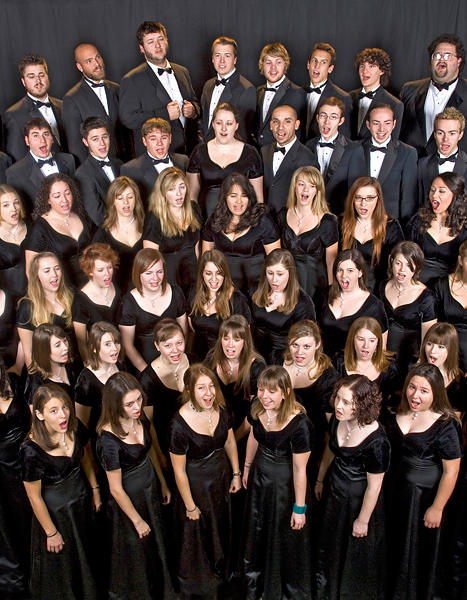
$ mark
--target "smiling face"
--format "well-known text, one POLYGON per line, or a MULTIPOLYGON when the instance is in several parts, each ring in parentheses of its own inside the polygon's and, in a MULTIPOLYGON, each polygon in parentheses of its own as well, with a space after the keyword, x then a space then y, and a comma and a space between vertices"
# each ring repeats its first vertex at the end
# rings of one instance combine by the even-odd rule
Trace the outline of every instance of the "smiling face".
POLYGON ((15 226, 17 225, 20 219, 21 206, 19 201, 17 197, 14 193, 4 193, 0 198, 0 223, 3 222, 8 225, 15 226))
POLYGON ((453 200, 454 194, 440 177, 436 177, 431 186, 429 194, 429 198, 432 204, 433 210, 436 216, 447 216, 449 208, 453 200))
POLYGON ((266 78, 269 85, 271 85, 281 80, 285 74, 286 70, 286 64, 283 58, 266 55, 264 60, 263 67, 264 74, 266 78))
POLYGON ((164 277, 164 267, 162 261, 159 261, 149 266, 147 270, 140 275, 140 279, 142 287, 143 295, 147 294, 151 296, 156 292, 161 290, 164 277))
POLYGON ((202 411, 209 410, 213 407, 214 399, 215 401, 216 390, 215 386, 212 380, 209 376, 201 375, 197 380, 194 386, 194 398, 196 403, 202 411))
POLYGON ((230 44, 223 44, 217 43, 214 47, 212 57, 212 62, 216 71, 221 78, 233 71, 237 61, 234 51, 234 47, 230 44))
POLYGON ((97 286, 104 288, 109 288, 112 282, 112 279, 114 268, 111 262, 98 259, 97 258, 94 262, 93 270, 88 274, 89 279, 93 281, 97 286))
POLYGON ((47 72, 47 69, 45 65, 40 65, 32 64, 25 67, 21 80, 28 93, 35 99, 43 101, 46 99, 50 84, 47 72))
POLYGON ((240 358, 242 350, 244 346, 244 340, 240 337, 235 335, 231 332, 229 332, 221 338, 221 342, 223 351, 228 360, 234 361, 238 361, 240 358))
POLYGON ((438 83, 449 83, 458 77, 459 73, 459 69, 462 59, 456 56, 456 47, 454 44, 446 43, 439 43, 433 54, 440 53, 442 56, 438 59, 432 56, 430 66, 433 79, 438 83), (448 61, 444 59, 444 54, 447 53, 452 54, 448 61))
POLYGON ((378 345, 378 339, 376 335, 368 329, 362 329, 357 331, 354 340, 354 346, 357 360, 367 361, 367 360, 371 361, 377 349, 378 345))
POLYGON ((407 386, 406 395, 410 410, 414 412, 420 412, 428 410, 431 408, 433 401, 433 392, 430 384, 426 378, 419 376, 413 376, 407 386))
POLYGON ((279 264, 273 265, 267 268, 266 273, 266 277, 268 281, 270 287, 273 292, 279 293, 284 292, 287 286, 289 279, 289 271, 285 267, 285 266, 280 263, 279 264))
POLYGON ((338 132, 338 128, 345 120, 338 106, 324 105, 320 107, 320 109, 316 116, 320 133, 323 138, 327 141, 335 137, 338 132))
POLYGON ((128 187, 120 194, 115 198, 114 203, 115 208, 118 216, 123 217, 130 217, 133 213, 135 206, 136 201, 134 193, 132 189, 128 187))
POLYGON ((45 128, 33 128, 25 138, 25 142, 34 156, 40 159, 45 159, 49 156, 53 142, 53 137, 49 129, 45 128))
POLYGON ((279 146, 284 146, 291 142, 295 137, 295 131, 299 128, 300 122, 296 117, 294 110, 290 107, 286 106, 280 106, 273 111, 270 123, 270 128, 272 131, 273 135, 279 146))
POLYGON ((289 348, 292 359, 296 365, 301 367, 306 368, 312 365, 315 359, 316 350, 319 348, 320 344, 317 345, 313 336, 306 336, 295 340, 290 344, 289 348))
POLYGON ((125 420, 133 420, 138 419, 141 414, 141 410, 143 399, 141 392, 137 389, 135 389, 130 391, 125 394, 122 400, 123 418, 125 420))
POLYGON ((397 254, 394 259, 392 266, 392 271, 395 279, 398 283, 402 284, 406 282, 411 282, 413 278, 414 272, 411 267, 408 261, 403 254, 397 254))
POLYGON ((67 362, 69 354, 69 344, 66 338, 59 338, 52 334, 50 341, 50 359, 53 363, 58 364, 63 364, 67 362))
POLYGON ((357 269, 356 265, 352 260, 348 259, 343 261, 337 266, 336 275, 337 280, 342 290, 348 292, 352 292, 357 290, 359 286, 359 280, 363 274, 361 270, 357 269))
POLYGON ((73 195, 67 182, 59 181, 51 185, 48 203, 52 212, 61 217, 66 217, 71 212, 73 203, 73 195))
POLYGON ((364 62, 360 65, 358 70, 362 85, 365 91, 370 91, 374 89, 380 85, 381 78, 385 73, 380 69, 378 65, 367 62, 364 62))
POLYGON ((203 271, 203 279, 206 286, 210 293, 217 294, 222 287, 224 281, 224 277, 220 269, 212 262, 207 262, 203 271))
POLYGON ((153 131, 149 132, 146 136, 142 138, 143 143, 147 150, 154 158, 159 159, 163 159, 167 156, 172 139, 172 135, 164 131, 158 129, 154 129, 153 131))
POLYGON ((310 77, 310 81, 315 88, 327 80, 328 76, 334 69, 334 65, 331 65, 331 56, 328 52, 321 50, 315 50, 312 54, 311 58, 307 63, 307 67, 310 77))
POLYGON ((174 365, 178 365, 185 350, 185 341, 183 335, 178 331, 174 336, 164 341, 159 343, 160 344, 154 343, 157 349, 166 360, 174 365))
POLYGON ((439 153, 444 156, 448 156, 456 152, 458 148, 458 144, 464 135, 464 131, 460 131, 461 127, 460 121, 453 119, 438 119, 434 133, 435 138, 439 153))
POLYGON ((169 206, 178 210, 183 206, 185 199, 187 190, 185 182, 181 179, 179 179, 166 191, 166 201, 169 206))
POLYGON ((335 402, 334 406, 336 419, 340 421, 350 421, 355 419, 355 404, 353 399, 353 395, 350 389, 342 385, 338 391, 335 398, 335 402))
POLYGON ((108 332, 102 335, 100 343, 99 356, 99 362, 106 364, 117 364, 119 356, 121 347, 121 344, 115 342, 114 338, 111 333, 108 332))
POLYGON ((98 82, 105 78, 105 71, 104 62, 96 47, 92 45, 83 44, 76 49, 76 66, 80 72, 82 72, 85 77, 93 81, 98 82))
POLYGON ((317 188, 315 184, 311 183, 308 179, 302 176, 299 176, 295 187, 296 203, 297 207, 311 207, 317 192, 317 188))
POLYGON ((109 134, 105 128, 97 128, 91 130, 88 135, 87 139, 82 139, 83 143, 88 147, 91 154, 100 160, 106 159, 108 155, 110 147, 110 138, 109 134))
POLYGON ((375 142, 379 144, 384 144, 390 137, 392 132, 396 126, 396 122, 392 111, 386 108, 381 108, 371 111, 370 119, 366 123, 368 128, 375 142))
POLYGON ((227 110, 218 110, 212 124, 216 140, 219 144, 230 144, 232 141, 239 126, 233 113, 227 110))
POLYGON ((372 186, 365 186, 358 189, 354 197, 354 207, 357 214, 361 219, 371 219, 372 217, 378 201, 378 191, 372 186))
POLYGON ((228 208, 232 215, 236 217, 240 217, 244 214, 248 207, 249 199, 246 193, 242 189, 239 185, 234 184, 227 195, 226 200, 228 208))
POLYGON ((265 386, 259 386, 258 389, 257 396, 261 403, 264 409, 271 412, 278 412, 284 399, 284 396, 280 388, 274 390, 270 389, 265 386))
POLYGON ((435 343, 431 341, 427 341, 424 346, 424 348, 428 363, 437 366, 440 370, 445 363, 448 357, 448 350, 445 345, 435 343))
POLYGON ((38 262, 38 277, 44 292, 44 293, 57 292, 62 278, 62 274, 60 266, 56 258, 50 257, 43 257, 38 262))
POLYGON ((62 399, 52 398, 44 405, 42 412, 36 410, 35 414, 39 420, 44 421, 46 429, 50 436, 54 438, 56 434, 63 434, 67 432, 69 416, 70 416, 70 410, 67 404, 62 399))
POLYGON ((149 63, 153 64, 158 67, 165 67, 167 62, 166 57, 169 48, 168 41, 163 32, 147 33, 143 37, 143 44, 139 46, 141 52, 149 63))

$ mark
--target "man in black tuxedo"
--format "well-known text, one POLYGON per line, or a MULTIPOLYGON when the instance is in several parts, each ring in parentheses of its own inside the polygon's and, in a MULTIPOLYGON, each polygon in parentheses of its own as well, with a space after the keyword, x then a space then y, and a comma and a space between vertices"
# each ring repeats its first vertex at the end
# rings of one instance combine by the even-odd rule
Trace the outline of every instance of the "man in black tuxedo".
POLYGON ((260 55, 259 66, 260 73, 266 77, 266 83, 257 88, 256 134, 257 144, 261 147, 274 142, 274 138, 270 125, 271 117, 275 108, 281 105, 286 105, 291 107, 296 111, 301 127, 297 132, 299 140, 304 137, 304 126, 306 122, 306 93, 304 89, 291 82, 286 76, 290 63, 290 57, 285 47, 279 43, 272 43, 264 47, 260 55))
MULTIPOLYGON (((352 100, 349 94, 334 84, 329 79, 329 75, 333 72, 337 56, 335 49, 330 44, 324 43, 316 43, 310 54, 307 64, 310 80, 310 85, 304 88, 307 92, 307 107, 306 140, 310 140, 319 134, 319 124, 316 118, 318 106, 326 99, 330 97, 337 98, 342 101, 345 107, 344 114, 350 115, 352 106, 352 100)), ((350 127, 350 120, 344 118, 340 133, 349 139, 351 134, 350 127)))
POLYGON ((264 191, 265 201, 268 205, 274 218, 282 207, 286 206, 290 183, 293 174, 299 167, 310 166, 319 167, 316 157, 297 139, 296 132, 300 125, 295 108, 286 105, 282 105, 274 109, 271 117, 270 128, 275 141, 271 144, 261 147, 261 154, 263 162, 264 180, 264 191))
POLYGON ((72 155, 65 153, 52 153, 53 135, 49 124, 44 118, 32 118, 26 124, 24 130, 24 141, 29 150, 28 154, 6 170, 7 184, 15 188, 21 196, 26 214, 30 215, 34 207, 37 191, 42 180, 49 175, 60 172, 72 176, 75 169, 75 163, 72 155))
POLYGON ((120 175, 132 178, 139 186, 143 202, 147 208, 150 193, 151 194, 158 176, 163 169, 174 166, 185 172, 188 165, 189 159, 186 155, 170 152, 172 138, 171 131, 171 126, 168 121, 160 118, 152 118, 145 122, 141 130, 142 142, 145 152, 136 158, 121 166, 120 175))
POLYGON ((349 163, 353 152, 357 146, 357 142, 353 142, 344 136, 341 132, 345 119, 345 106, 342 100, 331 96, 321 101, 317 111, 316 118, 319 128, 319 134, 305 145, 316 155, 325 184, 326 197, 330 210, 336 215, 340 215, 343 211, 347 192, 349 163))
MULTIPOLYGON (((436 152, 436 145, 433 135, 433 127, 435 116, 449 106, 456 108, 467 118, 467 80, 459 76, 465 64, 465 51, 463 43, 457 35, 443 34, 435 39, 428 47, 430 62, 431 77, 403 84, 400 97, 404 105, 404 115, 401 134, 401 139, 416 148, 420 156, 431 153, 436 152)), ((460 148, 467 153, 467 140, 465 136, 460 142, 460 148)))
POLYGON ((199 131, 201 140, 207 142, 215 137, 212 125, 212 115, 217 105, 227 102, 237 107, 241 116, 238 132, 243 142, 251 144, 253 124, 256 110, 256 88, 236 70, 237 54, 238 50, 236 41, 232 38, 221 36, 214 41, 212 47, 212 60, 217 76, 207 81, 203 88, 201 100, 202 117, 199 122, 199 131))
POLYGON ((393 108, 387 104, 379 104, 370 109, 366 124, 371 134, 370 140, 363 140, 353 153, 350 159, 348 181, 349 189, 357 178, 364 176, 371 176, 377 178, 382 188, 384 203, 387 213, 394 218, 399 220, 403 227, 418 209, 417 186, 417 154, 414 148, 397 140, 392 140, 392 133, 396 126, 393 108))
POLYGON ((88 117, 80 126, 83 145, 89 149, 89 156, 75 172, 74 177, 79 182, 83 204, 87 214, 94 223, 98 226, 102 225, 107 213, 106 204, 107 191, 112 181, 119 176, 122 162, 119 158, 109 157, 110 141, 110 127, 107 119, 99 117, 88 117))
POLYGON ((11 166, 12 162, 11 157, 6 154, 2 152, 0 152, 0 184, 2 184, 6 183, 6 170, 11 166))
POLYGON ((354 64, 359 73, 360 79, 363 87, 349 92, 352 99, 352 111, 350 116, 351 134, 351 140, 364 139, 369 139, 371 135, 367 126, 368 115, 371 108, 380 103, 388 104, 394 111, 396 125, 392 135, 393 140, 399 138, 404 107, 400 100, 399 100, 384 89, 388 85, 391 74, 391 63, 389 55, 380 48, 367 48, 358 54, 354 64))
POLYGON ((419 200, 420 206, 424 202, 429 193, 432 181, 441 173, 450 172, 454 172, 463 176, 467 183, 467 153, 460 149, 459 144, 464 135, 465 127, 465 118, 463 114, 453 107, 449 106, 435 117, 434 124, 434 137, 437 147, 437 152, 431 154, 419 159, 418 168, 418 180, 419 200))
POLYGON ((81 124, 89 117, 99 117, 107 120, 111 137, 110 154, 114 156, 124 156, 124 150, 123 129, 119 120, 119 94, 120 88, 118 84, 105 79, 105 67, 104 62, 96 47, 87 43, 81 43, 73 50, 77 69, 83 74, 82 80, 69 90, 63 98, 63 122, 66 132, 69 152, 82 164, 87 158, 86 148, 83 144, 80 129, 81 124))
POLYGON ((21 76, 21 81, 27 92, 24 98, 7 109, 4 116, 5 148, 6 153, 12 157, 14 161, 18 161, 29 152, 24 140, 24 129, 27 122, 34 118, 43 118, 49 123, 53 136, 53 151, 67 151, 66 138, 62 123, 62 101, 48 95, 50 84, 47 66, 45 59, 37 55, 25 55, 20 61, 18 66, 21 76))
MULTIPOLYGON (((194 92, 188 70, 184 67, 174 63, 169 63, 166 57, 169 49, 166 29, 162 24, 152 21, 146 21, 138 28, 137 35, 140 50, 146 61, 125 75, 121 81, 120 114, 123 124, 134 131, 136 154, 144 151, 139 134, 142 126, 150 118, 163 118, 171 123, 172 134, 171 151, 186 153, 189 136, 190 120, 194 125, 194 121, 200 114, 200 107, 194 92)), ((196 135, 196 126, 193 133, 194 142, 196 135)))

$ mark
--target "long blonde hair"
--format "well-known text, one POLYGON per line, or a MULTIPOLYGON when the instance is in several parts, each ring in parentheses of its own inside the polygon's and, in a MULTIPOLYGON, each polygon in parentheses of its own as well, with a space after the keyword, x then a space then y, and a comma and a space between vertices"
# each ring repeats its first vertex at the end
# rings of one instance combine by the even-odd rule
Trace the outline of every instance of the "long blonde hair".
POLYGON ((332 366, 331 359, 324 353, 322 345, 322 339, 318 325, 314 322, 307 319, 295 323, 289 328, 287 346, 284 355, 284 363, 288 366, 294 363, 290 350, 290 346, 299 339, 305 337, 312 337, 314 340, 317 347, 315 352, 314 363, 307 374, 310 379, 310 372, 316 364, 316 371, 314 375, 314 379, 318 379, 326 369, 332 366))
POLYGON ((317 168, 310 166, 305 166, 297 169, 294 173, 291 180, 288 193, 287 204, 287 209, 292 210, 297 206, 297 199, 295 189, 299 178, 301 177, 309 183, 313 184, 316 188, 316 194, 312 201, 312 210, 320 222, 324 214, 331 214, 325 197, 325 188, 323 176, 317 168))
POLYGON ((347 372, 356 371, 357 367, 357 357, 355 347, 355 338, 358 332, 364 329, 368 330, 377 338, 378 342, 376 350, 371 359, 372 364, 379 373, 387 371, 390 365, 391 359, 394 356, 389 352, 384 350, 383 346, 382 331, 381 327, 378 321, 371 317, 360 317, 353 322, 347 336, 344 352, 344 364, 347 372))

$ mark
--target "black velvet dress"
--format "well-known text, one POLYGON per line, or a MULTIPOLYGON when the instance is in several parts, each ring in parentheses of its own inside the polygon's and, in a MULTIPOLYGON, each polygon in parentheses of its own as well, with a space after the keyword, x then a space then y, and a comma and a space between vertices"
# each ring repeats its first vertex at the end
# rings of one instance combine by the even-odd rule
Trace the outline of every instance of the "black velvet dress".
POLYGON ((38 371, 32 374, 28 374, 24 390, 24 398, 29 405, 32 405, 33 396, 37 388, 48 383, 54 383, 64 390, 70 398, 73 398, 75 385, 79 374, 82 368, 82 364, 80 361, 68 363, 64 366, 70 384, 59 382, 48 378, 44 378, 38 371))
POLYGON ((200 177, 201 192, 199 202, 205 216, 209 217, 212 213, 217 203, 221 186, 224 179, 230 174, 235 173, 239 173, 250 179, 255 179, 263 176, 263 171, 261 158, 257 150, 252 146, 245 144, 242 153, 237 161, 228 165, 224 168, 212 161, 209 155, 207 143, 202 143, 195 147, 190 157, 190 161, 186 171, 189 173, 198 173, 200 177))
POLYGON ((138 513, 151 529, 150 534, 140 539, 134 525, 112 496, 109 498, 107 509, 109 519, 111 543, 111 561, 109 591, 109 597, 113 600, 170 600, 175 598, 167 564, 164 538, 161 519, 160 488, 153 466, 148 454, 152 444, 149 421, 143 418, 144 436, 144 444, 128 444, 111 432, 102 431, 97 442, 97 453, 103 468, 107 471, 121 470, 123 488, 138 513))
POLYGON ((45 532, 35 517, 33 516, 31 548, 31 577, 30 586, 32 600, 97 600, 99 596, 96 584, 96 539, 91 496, 88 484, 81 466, 81 461, 88 438, 87 430, 80 422, 72 456, 51 456, 29 438, 22 444, 20 452, 23 480, 29 482, 41 480, 41 494, 54 525, 63 537, 64 548, 58 553, 48 552, 45 532))
POLYGON ((0 569, 0 586, 5 598, 27 598, 28 576, 30 559, 29 554, 31 534, 31 507, 22 481, 19 457, 19 449, 30 427, 31 414, 28 406, 19 395, 14 395, 6 413, 0 413, 0 569))
POLYGON ((134 287, 132 283, 132 270, 134 257, 143 247, 143 235, 139 239, 133 246, 129 246, 115 239, 110 232, 102 228, 97 228, 92 239, 92 243, 100 243, 109 244, 114 251, 118 254, 120 262, 118 267, 115 271, 113 279, 116 286, 120 291, 123 294, 134 287))
POLYGON ((439 278, 445 276, 454 271, 457 261, 459 247, 467 238, 467 229, 465 226, 453 240, 440 244, 438 244, 428 232, 421 233, 421 221, 418 215, 413 216, 407 225, 406 234, 406 238, 415 242, 421 247, 425 257, 425 261, 420 278, 422 282, 432 288, 435 286, 439 278))
POLYGON ((213 232, 212 227, 212 217, 208 219, 202 230, 202 240, 214 243, 214 247, 225 255, 233 282, 238 289, 248 296, 252 286, 258 282, 263 262, 266 255, 264 246, 280 240, 280 231, 277 225, 269 214, 265 212, 256 226, 252 227, 244 234, 232 241, 222 232, 213 232))
POLYGON ((5 293, 5 304, 4 309, 0 317, 0 356, 2 357, 7 370, 15 364, 17 356, 19 339, 16 322, 16 315, 17 305, 19 298, 10 292, 8 288, 1 288, 5 293))
POLYGON ((453 325, 458 333, 459 347, 459 366, 465 373, 467 370, 467 311, 459 301, 451 294, 449 278, 447 276, 439 279, 435 287, 435 292, 437 304, 437 313, 439 322, 447 322, 453 325))
POLYGON ((186 518, 186 508, 179 492, 175 496, 175 538, 178 542, 177 555, 177 569, 180 589, 186 599, 214 600, 220 583, 227 578, 230 565, 231 535, 231 512, 229 488, 232 478, 232 473, 224 448, 229 432, 233 425, 233 419, 229 410, 225 409, 220 412, 219 422, 212 436, 195 433, 178 412, 173 419, 169 431, 169 451, 173 454, 186 456, 186 470, 193 499, 201 514, 200 519, 195 521, 186 518))
POLYGON ((85 217, 79 216, 83 225, 83 229, 77 240, 68 235, 58 233, 43 217, 39 217, 34 223, 30 233, 27 236, 24 245, 25 250, 29 250, 37 253, 45 251, 51 252, 60 258, 67 283, 80 288, 87 282, 87 276, 84 274, 79 265, 79 258, 82 253, 91 243, 93 235, 93 226, 89 220, 85 217))
MULTIPOLYGON (((218 319, 217 312, 210 315, 193 314, 190 314, 191 324, 195 332, 193 348, 197 356, 204 360, 208 352, 215 344, 218 338, 219 329, 223 319, 218 319)), ((235 289, 229 303, 230 311, 230 315, 238 314, 244 316, 250 326, 252 322, 252 318, 247 299, 238 289, 235 289)), ((193 291, 190 304, 193 305, 194 295, 193 291)))
POLYGON ((324 214, 320 222, 316 227, 297 236, 287 222, 287 214, 288 210, 285 206, 278 214, 278 224, 281 229, 282 247, 289 250, 294 257, 300 284, 306 293, 313 299, 316 290, 328 286, 328 279, 326 257, 326 249, 339 241, 337 218, 331 214, 324 214))
POLYGON ((119 290, 115 288, 116 293, 111 305, 94 303, 84 292, 78 291, 74 296, 72 307, 72 317, 74 322, 85 324, 88 333, 94 323, 101 321, 105 321, 116 326, 119 324, 117 318, 121 297, 119 290))
POLYGON ((433 504, 443 471, 442 460, 452 460, 461 457, 463 453, 458 429, 453 421, 445 421, 441 416, 426 432, 403 434, 397 423, 395 415, 389 414, 387 418, 386 428, 392 449, 392 461, 387 483, 388 502, 386 504, 390 516, 388 533, 390 534, 389 555, 389 566, 391 593, 390 598, 394 600, 429 600, 439 598, 440 568, 441 557, 439 544, 443 526, 432 529, 426 528, 423 521, 426 510, 433 504))
MULTIPOLYGON (((27 235, 20 244, 10 243, 0 239, 0 288, 4 290, 8 290, 21 298, 27 291, 27 280, 25 264, 25 245, 27 235)), ((31 229, 31 224, 26 222, 28 233, 31 229)))
POLYGON ((310 319, 316 322, 316 317, 315 308, 312 299, 300 288, 297 304, 294 309, 288 314, 274 310, 268 312, 265 307, 260 307, 252 302, 252 315, 254 324, 253 337, 257 351, 263 356, 268 364, 273 364, 282 365, 283 361, 283 353, 287 346, 287 337, 290 327, 295 323, 304 319, 310 319))
POLYGON ((89 368, 84 368, 78 376, 74 388, 74 401, 79 404, 91 408, 88 427, 91 437, 95 443, 97 438, 96 427, 98 421, 101 415, 102 403, 102 393, 104 385, 89 368))
POLYGON ((186 314, 186 301, 182 291, 177 285, 171 285, 172 298, 168 307, 159 315, 148 312, 140 307, 132 293, 129 292, 123 296, 120 307, 118 322, 120 326, 135 326, 134 346, 149 365, 160 354, 155 347, 154 342, 154 329, 158 322, 165 318, 170 318, 175 319, 186 314))
POLYGON ((249 600, 311 600, 311 561, 308 514, 306 526, 299 530, 293 530, 290 523, 295 497, 293 478, 293 454, 299 454, 311 451, 313 443, 313 428, 310 420, 304 414, 298 414, 282 430, 269 432, 265 430, 259 419, 254 420, 249 416, 255 438, 259 445, 249 473, 245 516, 244 547, 244 566, 246 593, 245 597, 249 600))
POLYGON ((367 473, 376 474, 385 473, 389 467, 391 449, 388 438, 381 426, 356 447, 339 447, 337 437, 338 420, 333 416, 330 422, 330 433, 329 446, 335 457, 325 480, 322 502, 323 514, 319 539, 316 580, 316 600, 384 600, 386 591, 385 580, 385 522, 382 491, 370 519, 368 527, 368 536, 361 538, 352 536, 353 524, 360 512, 367 487, 367 473))
POLYGON ((194 214, 197 218, 200 225, 200 229, 194 231, 188 230, 182 235, 177 235, 173 237, 168 237, 162 232, 159 218, 151 211, 147 212, 143 234, 143 239, 157 244, 165 259, 166 263, 166 273, 168 282, 179 286, 187 298, 196 284, 198 268, 198 260, 195 253, 195 248, 200 239, 200 233, 201 225, 203 221, 199 205, 195 202, 191 202, 192 209, 194 214))

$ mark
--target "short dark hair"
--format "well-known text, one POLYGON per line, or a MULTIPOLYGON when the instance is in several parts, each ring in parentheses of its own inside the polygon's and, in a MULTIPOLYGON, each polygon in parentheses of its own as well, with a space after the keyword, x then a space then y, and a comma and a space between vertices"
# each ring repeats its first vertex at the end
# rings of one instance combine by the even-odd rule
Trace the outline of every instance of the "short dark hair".
POLYGON ((37 129, 41 130, 46 129, 53 135, 51 127, 49 123, 44 118, 40 117, 36 117, 29 120, 24 127, 23 134, 26 138, 32 130, 37 129))
POLYGON ((336 61, 337 57, 337 54, 335 50, 330 44, 326 43, 316 43, 313 47, 309 55, 308 61, 310 61, 314 52, 317 50, 320 50, 326 52, 331 55, 330 56, 331 58, 330 65, 334 65, 336 61))
POLYGON ((457 57, 462 59, 459 68, 459 73, 464 68, 465 62, 465 49, 462 41, 457 35, 453 34, 443 34, 434 39, 430 44, 427 49, 429 54, 429 59, 431 63, 431 57, 435 50, 438 45, 442 43, 448 43, 454 45, 456 48, 456 53, 457 57))
POLYGON ((365 62, 378 66, 383 73, 381 77, 381 83, 385 88, 388 84, 391 76, 391 69, 392 69, 390 57, 385 51, 379 48, 366 48, 358 54, 355 59, 355 68, 358 70, 361 65, 365 62))
POLYGON ((219 36, 221 37, 216 38, 212 44, 211 51, 211 56, 214 52, 214 46, 218 44, 223 45, 231 45, 233 48, 233 52, 235 57, 239 56, 238 55, 238 46, 236 41, 232 38, 224 36, 219 36))
POLYGON ((392 106, 386 103, 376 103, 375 105, 371 106, 366 115, 365 120, 369 121, 371 118, 371 114, 374 110, 383 109, 390 110, 393 116, 393 120, 395 120, 395 115, 394 110, 392 106))
POLYGON ((162 33, 167 40, 168 38, 166 28, 160 22, 150 21, 144 21, 139 27, 137 31, 136 36, 137 40, 140 45, 143 45, 143 39, 145 35, 152 33, 162 33))
POLYGON ((19 62, 18 66, 21 76, 23 76, 25 68, 30 65, 43 65, 46 72, 48 72, 46 60, 42 56, 33 54, 28 54, 23 56, 19 62))
POLYGON ((389 279, 394 278, 393 268, 393 264, 398 254, 402 254, 407 261, 409 267, 413 274, 413 282, 417 284, 420 279, 420 274, 424 264, 425 260, 423 251, 417 243, 407 240, 403 241, 399 242, 393 247, 388 260, 388 269, 387 274, 389 279))
POLYGON ((335 107, 339 109, 341 113, 341 118, 346 116, 344 115, 346 115, 345 105, 343 101, 335 97, 331 96, 322 100, 319 104, 318 108, 316 112, 319 114, 319 109, 324 106, 330 106, 335 107))
POLYGON ((81 137, 87 140, 91 130, 96 129, 104 128, 110 136, 110 129, 109 124, 107 120, 101 117, 89 117, 83 121, 80 126, 80 131, 81 137))

